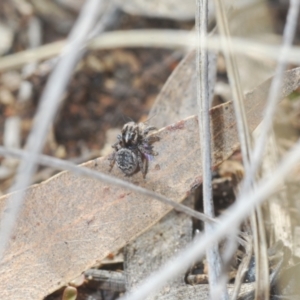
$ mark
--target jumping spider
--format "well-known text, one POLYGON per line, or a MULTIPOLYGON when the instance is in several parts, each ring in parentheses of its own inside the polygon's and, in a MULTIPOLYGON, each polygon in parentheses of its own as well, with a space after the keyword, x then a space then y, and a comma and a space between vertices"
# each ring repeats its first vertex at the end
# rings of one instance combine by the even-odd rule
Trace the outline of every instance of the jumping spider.
POLYGON ((157 129, 152 126, 147 126, 146 124, 142 123, 129 122, 124 125, 121 132, 117 137, 118 141, 111 147, 115 150, 109 159, 111 161, 110 164, 111 170, 116 162, 121 171, 126 175, 124 176, 129 176, 136 172, 138 166, 142 173, 144 178, 145 178, 147 172, 148 160, 151 160, 152 156, 159 155, 153 149, 152 143, 160 139, 156 135, 148 136, 149 132, 157 129))

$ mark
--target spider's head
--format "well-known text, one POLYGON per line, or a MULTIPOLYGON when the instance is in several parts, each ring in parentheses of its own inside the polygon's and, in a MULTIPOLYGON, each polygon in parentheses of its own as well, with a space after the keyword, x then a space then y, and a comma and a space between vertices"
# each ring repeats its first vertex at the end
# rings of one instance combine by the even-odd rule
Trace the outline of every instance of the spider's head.
POLYGON ((122 139, 125 145, 128 146, 132 145, 136 145, 138 141, 138 137, 139 133, 138 126, 139 125, 134 122, 129 122, 124 125, 122 131, 122 139))

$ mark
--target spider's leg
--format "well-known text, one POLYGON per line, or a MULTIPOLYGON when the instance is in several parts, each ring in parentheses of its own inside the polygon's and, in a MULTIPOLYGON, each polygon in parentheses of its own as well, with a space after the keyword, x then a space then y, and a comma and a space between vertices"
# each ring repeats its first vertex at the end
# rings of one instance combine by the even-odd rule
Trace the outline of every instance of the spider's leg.
POLYGON ((157 130, 157 128, 153 126, 148 126, 144 131, 144 135, 147 135, 150 131, 157 130))
POLYGON ((114 148, 116 150, 117 150, 119 143, 119 141, 117 142, 110 147, 114 148))
POLYGON ((152 153, 153 151, 151 146, 150 145, 148 146, 143 144, 139 144, 138 146, 138 150, 142 153, 140 154, 147 154, 152 155, 152 153))
POLYGON ((148 159, 144 159, 144 169, 143 176, 145 179, 146 175, 148 168, 148 159))
POLYGON ((120 134, 117 136, 117 139, 118 141, 110 147, 114 148, 117 152, 118 148, 118 145, 119 147, 122 141, 122 136, 120 134))
POLYGON ((152 146, 147 144, 142 144, 138 145, 138 148, 141 153, 150 155, 155 156, 159 155, 158 154, 158 152, 154 151, 152 146))
POLYGON ((111 172, 112 169, 116 160, 116 155, 117 151, 114 151, 108 158, 109 161, 110 159, 110 162, 109 166, 110 164, 110 168, 109 172, 111 172))
POLYGON ((154 143, 155 142, 160 140, 161 139, 157 136, 153 135, 152 136, 146 137, 144 140, 145 143, 150 144, 154 143))
POLYGON ((147 170, 147 160, 145 160, 143 161, 142 155, 143 155, 141 151, 137 151, 137 158, 139 166, 140 169, 143 175, 143 178, 145 178, 147 170))

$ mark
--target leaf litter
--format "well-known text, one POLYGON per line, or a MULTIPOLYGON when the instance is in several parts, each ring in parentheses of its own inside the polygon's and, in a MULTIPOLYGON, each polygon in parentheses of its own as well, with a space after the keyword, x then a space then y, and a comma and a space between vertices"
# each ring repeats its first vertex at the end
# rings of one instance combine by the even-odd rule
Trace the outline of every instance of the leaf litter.
MULTIPOLYGON (((67 283, 83 271, 95 264, 110 253, 116 251, 162 218, 171 208, 161 203, 117 186, 109 185, 93 179, 81 177, 68 172, 63 172, 41 184, 30 187, 26 193, 25 203, 18 220, 13 237, 6 252, 1 268, 0 290, 5 298, 11 298, 14 288, 14 278, 18 277, 18 287, 24 291, 22 298, 40 298, 67 283), (26 289, 31 282, 35 282, 36 289, 26 289), (27 276, 17 276, 25 271, 27 276)), ((201 166, 198 158, 200 154, 198 139, 197 117, 191 116, 172 125, 168 125, 158 131, 159 141, 153 147, 160 153, 151 163, 145 180, 140 172, 125 179, 119 169, 114 169, 111 174, 161 194, 175 201, 182 201, 201 180, 201 166)), ((212 165, 216 166, 230 156, 238 147, 238 139, 232 103, 228 102, 211 109, 214 156, 212 165)), ((246 109, 250 127, 253 131, 261 120, 266 97, 271 80, 268 80, 246 95, 246 109)), ((281 98, 286 97, 300 86, 300 67, 285 73, 281 94, 281 98)), ((81 166, 108 174, 109 164, 106 156, 87 162, 81 166)), ((0 206, 2 213, 8 196, 0 197, 0 206)))

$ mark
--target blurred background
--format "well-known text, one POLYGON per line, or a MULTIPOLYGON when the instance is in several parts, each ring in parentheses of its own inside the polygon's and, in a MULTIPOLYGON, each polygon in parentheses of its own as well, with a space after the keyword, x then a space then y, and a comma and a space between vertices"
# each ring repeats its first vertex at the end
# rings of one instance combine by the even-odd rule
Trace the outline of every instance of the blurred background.
MULTIPOLYGON (((138 121, 145 121, 160 91, 175 68, 188 52, 189 45, 185 48, 146 47, 142 45, 132 48, 128 47, 100 50, 95 48, 88 48, 75 70, 62 99, 60 110, 52 124, 43 153, 52 156, 71 161, 78 164, 111 152, 111 147, 123 124, 131 120, 138 121)), ((56 63, 62 42, 66 39, 83 5, 84 0, 0 0, 0 144, 8 147, 23 148, 32 125, 38 103, 48 77, 56 63), (26 60, 28 50, 39 58, 26 60), (42 47, 46 45, 52 49, 50 54, 42 47)), ((162 0, 158 1, 134 0, 120 0, 116 2, 117 8, 107 24, 105 31, 107 33, 119 30, 167 29, 193 31, 195 24, 195 0, 162 0)), ((289 4, 289 0, 245 0, 231 1, 227 0, 231 32, 234 37, 276 45, 280 44, 289 4)), ((300 126, 300 95, 297 91, 281 103, 274 126, 281 155, 299 138, 300 126)), ((244 92, 249 91, 274 74, 275 61, 270 58, 238 52, 237 59, 244 92)), ((224 57, 216 51, 216 74, 212 106, 231 100, 231 92, 229 87, 224 57)), ((19 160, 7 157, 0 157, 0 195, 6 194, 12 184, 19 160)), ((296 171, 290 180, 291 205, 290 212, 296 214, 299 205, 296 199, 298 194, 295 190, 299 176, 296 171)), ((78 299, 114 299, 114 293, 104 297, 97 287, 84 290, 78 299)), ((235 196, 227 182, 223 182, 215 189, 216 197, 224 198, 224 190, 228 197, 224 199, 231 204, 235 196)), ((31 182, 36 183, 46 180, 57 172, 47 167, 40 167, 31 182)), ((214 8, 210 4, 209 27, 212 32, 215 27, 214 8)), ((298 45, 300 40, 299 21, 294 43, 298 45)), ((46 299, 61 299, 59 293, 46 299)), ((235 160, 241 161, 238 152, 235 160)), ((220 179, 223 173, 215 175, 220 179)), ((288 66, 295 67, 296 63, 288 66)))

